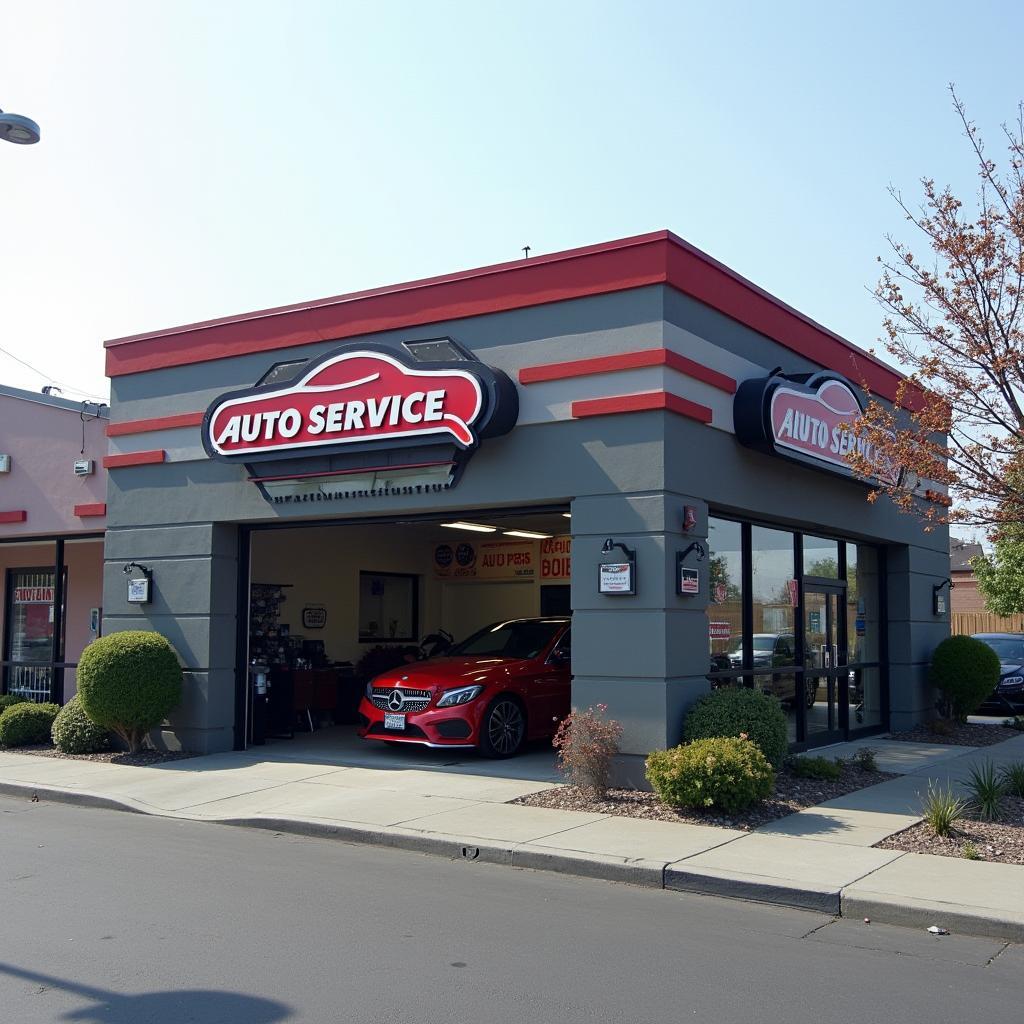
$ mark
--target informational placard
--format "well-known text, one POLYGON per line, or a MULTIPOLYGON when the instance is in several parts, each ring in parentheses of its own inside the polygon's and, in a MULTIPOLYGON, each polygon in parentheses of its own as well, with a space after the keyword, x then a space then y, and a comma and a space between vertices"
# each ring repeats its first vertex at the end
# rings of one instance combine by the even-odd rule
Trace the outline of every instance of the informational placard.
POLYGON ((699 577, 699 573, 697 569, 679 566, 678 591, 680 595, 691 596, 700 594, 699 577))
POLYGON ((571 576, 571 539, 569 535, 545 538, 539 542, 540 568, 540 579, 544 582, 553 582, 568 581, 571 576))
POLYGON ((302 611, 302 624, 304 629, 321 629, 325 627, 327 616, 327 610, 325 605, 306 605, 302 611))
POLYGON ((54 586, 18 586, 13 589, 13 600, 15 604, 52 604, 54 600, 54 586))
POLYGON ((712 640, 726 640, 730 639, 731 633, 731 624, 726 621, 711 621, 709 624, 709 638, 712 640))
POLYGON ((147 603, 151 600, 151 582, 149 578, 142 577, 129 579, 127 586, 127 602, 140 604, 147 603))
POLYGON ((609 595, 631 595, 635 593, 635 564, 631 561, 616 563, 600 563, 599 568, 599 593, 609 595))
POLYGON ((435 575, 444 580, 492 581, 528 581, 538 578, 539 555, 537 543, 532 540, 488 540, 484 541, 464 541, 440 544, 435 547, 433 555, 435 575))

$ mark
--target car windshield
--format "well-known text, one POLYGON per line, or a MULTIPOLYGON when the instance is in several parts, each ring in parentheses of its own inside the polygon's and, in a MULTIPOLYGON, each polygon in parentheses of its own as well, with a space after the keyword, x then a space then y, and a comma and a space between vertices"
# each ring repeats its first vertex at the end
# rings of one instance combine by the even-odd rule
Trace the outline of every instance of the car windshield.
POLYGON ((491 656, 518 659, 530 659, 535 657, 547 646, 564 624, 563 620, 520 620, 516 621, 496 623, 484 628, 450 649, 449 655, 476 656, 491 656))
POLYGON ((985 643, 994 650, 1002 662, 1024 662, 1024 638, 993 637, 991 638, 983 638, 985 643))
POLYGON ((757 651, 772 651, 776 639, 775 635, 755 635, 753 638, 753 648, 757 651))

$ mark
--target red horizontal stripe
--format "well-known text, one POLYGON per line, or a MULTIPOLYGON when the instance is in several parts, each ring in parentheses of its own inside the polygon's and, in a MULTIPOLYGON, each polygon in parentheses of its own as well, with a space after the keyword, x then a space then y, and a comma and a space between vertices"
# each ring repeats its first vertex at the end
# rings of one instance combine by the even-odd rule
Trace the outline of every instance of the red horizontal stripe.
POLYGON ((787 305, 673 234, 662 231, 594 246, 331 298, 308 304, 279 308, 106 342, 108 376, 116 376, 332 340, 485 314, 661 283, 665 283, 823 366, 841 373, 892 400, 901 377, 895 370, 787 305))
POLYGON ((528 384, 654 366, 663 365, 731 394, 735 393, 737 386, 736 380, 689 358, 664 348, 615 354, 523 368, 519 372, 520 384, 528 384))
POLYGON ((106 503, 88 503, 86 504, 79 504, 74 506, 74 515, 81 518, 106 516, 106 503))
POLYGON ((573 418, 582 418, 595 416, 657 410, 667 410, 709 425, 712 420, 712 410, 705 406, 663 391, 642 393, 576 401, 572 403, 571 414, 573 418))
POLYGON ((0 523, 12 523, 25 522, 27 519, 27 510, 11 510, 0 512, 0 523))
POLYGON ((200 425, 204 417, 204 412, 192 412, 161 417, 109 423, 106 428, 106 436, 118 436, 200 425))
POLYGON ((162 450, 153 450, 105 456, 103 460, 103 466, 108 469, 151 464, 166 462, 166 452, 162 450))

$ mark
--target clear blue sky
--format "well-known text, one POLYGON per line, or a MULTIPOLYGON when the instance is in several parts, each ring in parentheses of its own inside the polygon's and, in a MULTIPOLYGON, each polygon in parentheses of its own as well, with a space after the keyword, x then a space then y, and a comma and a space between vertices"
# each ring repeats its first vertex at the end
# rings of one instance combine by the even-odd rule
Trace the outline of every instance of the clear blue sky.
POLYGON ((526 243, 538 254, 668 227, 796 307, 862 345, 874 345, 881 317, 869 294, 886 232, 908 233, 885 187, 891 182, 914 196, 922 173, 973 190, 972 168, 944 87, 954 80, 996 150, 999 123, 1013 117, 1024 90, 1020 59, 1024 6, 1017 3, 875 3, 439 2, 419 3, 239 2, 6 0, 0 107, 37 118, 44 132, 41 145, 0 150, 0 346, 44 371, 45 379, 0 353, 0 382, 36 389, 51 379, 104 396, 101 343, 106 338, 517 258, 526 243))

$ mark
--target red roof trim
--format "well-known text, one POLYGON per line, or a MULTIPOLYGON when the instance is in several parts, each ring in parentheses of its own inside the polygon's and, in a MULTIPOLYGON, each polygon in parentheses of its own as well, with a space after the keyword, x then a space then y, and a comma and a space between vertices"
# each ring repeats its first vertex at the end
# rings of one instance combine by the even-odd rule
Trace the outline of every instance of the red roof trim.
POLYGON ((94 517, 101 517, 106 515, 106 503, 87 503, 85 504, 78 504, 74 506, 74 515, 79 518, 94 517))
POLYGON ((571 416, 577 418, 655 410, 666 410, 705 424, 710 424, 712 420, 712 410, 707 407, 664 391, 642 393, 576 401, 571 404, 571 416))
POLYGON ((204 417, 204 412, 192 412, 155 418, 125 421, 114 423, 109 423, 106 428, 107 437, 129 435, 168 429, 200 425, 204 417))
POLYGON ((492 313, 662 283, 666 283, 823 366, 837 371, 890 399, 894 397, 901 375, 873 356, 811 320, 667 230, 597 245, 404 284, 107 341, 107 373, 111 377, 314 343, 492 313))
POLYGON ((18 523, 27 521, 27 510, 10 510, 8 511, 0 511, 0 523, 18 523))
POLYGON ((162 463, 166 461, 166 450, 153 450, 105 456, 103 460, 103 467, 109 469, 151 464, 162 463))
POLYGON ((737 386, 735 379, 670 350, 659 348, 528 367, 519 370, 519 382, 524 385, 555 380, 662 365, 731 394, 735 393, 737 386))

